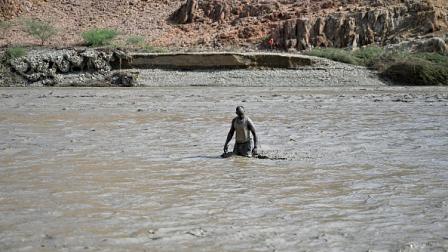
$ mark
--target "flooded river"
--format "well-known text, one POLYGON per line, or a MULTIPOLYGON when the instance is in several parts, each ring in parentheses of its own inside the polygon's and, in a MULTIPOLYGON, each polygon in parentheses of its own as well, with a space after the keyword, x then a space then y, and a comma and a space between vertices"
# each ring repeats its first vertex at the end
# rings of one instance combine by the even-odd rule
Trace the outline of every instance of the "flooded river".
POLYGON ((0 89, 0 251, 73 251, 84 250, 123 251, 223 251, 448 251, 448 88, 397 88, 393 87, 357 88, 192 88, 100 89, 0 89), (267 160, 243 158, 219 159, 236 105, 245 106, 259 133, 261 150, 271 156, 286 158, 286 160, 267 160))

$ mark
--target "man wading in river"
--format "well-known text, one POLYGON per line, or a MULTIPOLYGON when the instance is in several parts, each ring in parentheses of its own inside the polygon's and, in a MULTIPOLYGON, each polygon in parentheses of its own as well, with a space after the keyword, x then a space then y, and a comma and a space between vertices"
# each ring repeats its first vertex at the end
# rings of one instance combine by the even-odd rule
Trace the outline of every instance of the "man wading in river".
POLYGON ((236 155, 250 157, 251 155, 251 142, 250 133, 252 133, 254 140, 254 147, 252 151, 252 155, 257 156, 257 151, 258 141, 256 133, 255 128, 252 121, 245 115, 244 106, 237 106, 236 111, 237 117, 233 118, 230 130, 228 134, 226 142, 224 146, 224 152, 223 157, 228 157, 228 145, 236 131, 235 143, 233 153, 236 155))

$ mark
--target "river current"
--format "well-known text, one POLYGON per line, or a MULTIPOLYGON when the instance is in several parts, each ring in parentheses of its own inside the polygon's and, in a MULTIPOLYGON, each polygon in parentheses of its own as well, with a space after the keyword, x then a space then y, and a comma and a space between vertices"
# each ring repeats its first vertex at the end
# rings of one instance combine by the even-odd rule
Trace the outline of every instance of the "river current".
POLYGON ((192 87, 188 88, 91 89, 0 89, 0 251, 75 251, 82 250, 127 251, 448 251, 448 88, 401 88, 395 87, 357 88, 247 88, 192 87), (219 158, 237 104, 243 105, 258 130, 261 151, 267 155, 284 159, 219 158))

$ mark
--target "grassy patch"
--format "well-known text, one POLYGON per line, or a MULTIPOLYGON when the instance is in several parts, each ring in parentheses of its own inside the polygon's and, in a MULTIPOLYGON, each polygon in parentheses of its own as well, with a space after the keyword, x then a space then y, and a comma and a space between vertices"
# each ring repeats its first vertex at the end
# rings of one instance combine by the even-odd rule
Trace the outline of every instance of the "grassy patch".
POLYGON ((165 53, 169 51, 165 48, 152 46, 153 45, 145 45, 142 50, 147 53, 165 53))
POLYGON ((27 50, 22 47, 17 46, 13 47, 9 47, 4 50, 0 50, 0 87, 9 86, 23 86, 26 82, 21 76, 17 74, 12 72, 10 68, 11 60, 22 57, 27 55, 27 50))
POLYGON ((382 76, 400 84, 409 85, 448 85, 448 56, 443 55, 436 53, 411 53, 395 52, 385 54, 377 64, 377 68, 382 76))
POLYGON ((414 53, 403 51, 398 51, 388 52, 381 48, 377 47, 367 47, 354 51, 350 51, 342 49, 330 48, 316 48, 306 54, 326 58, 345 63, 370 67, 378 71, 382 77, 391 80, 395 83, 406 85, 448 85, 448 56, 436 53, 414 53))
POLYGON ((127 38, 126 42, 128 46, 136 47, 140 47, 144 46, 145 42, 145 37, 141 36, 131 36, 127 38))
POLYGON ((433 63, 438 64, 444 65, 448 67, 448 55, 444 55, 437 53, 417 53, 413 54, 414 57, 419 59, 428 61, 433 63))
POLYGON ((23 29, 26 33, 35 38, 40 40, 41 41, 41 45, 43 45, 52 37, 57 33, 56 29, 48 22, 30 19, 31 20, 25 20, 23 25, 23 29))
POLYGON ((308 55, 325 58, 340 62, 351 64, 359 64, 359 61, 351 52, 344 49, 332 48, 316 48, 306 53, 308 55))
POLYGON ((447 66, 443 66, 435 64, 429 64, 423 61, 404 61, 400 62, 394 63, 385 68, 385 70, 381 72, 382 76, 400 84, 407 85, 448 85, 448 70, 447 66))
POLYGON ((8 62, 9 61, 13 59, 18 58, 25 56, 26 56, 27 52, 25 48, 21 47, 11 47, 7 49, 6 50, 4 54, 4 61, 8 62))
POLYGON ((373 66, 378 60, 385 52, 383 48, 378 47, 374 46, 368 46, 370 47, 365 47, 353 52, 352 56, 356 58, 357 63, 362 65, 369 66, 373 66))
POLYGON ((88 46, 92 46, 95 47, 100 46, 109 45, 112 40, 118 35, 118 31, 111 29, 100 29, 96 28, 90 30, 83 33, 82 32, 82 36, 85 42, 88 46))

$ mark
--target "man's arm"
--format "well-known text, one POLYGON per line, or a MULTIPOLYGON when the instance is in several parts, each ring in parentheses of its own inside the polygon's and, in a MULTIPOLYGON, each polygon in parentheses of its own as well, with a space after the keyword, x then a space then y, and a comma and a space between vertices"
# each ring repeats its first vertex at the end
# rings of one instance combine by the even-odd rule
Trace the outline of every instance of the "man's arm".
POLYGON ((249 129, 252 133, 254 140, 254 145, 253 154, 256 155, 257 153, 258 143, 258 139, 255 128, 251 120, 249 120, 248 123, 248 127, 249 129))
POLYGON ((234 125, 234 120, 232 120, 232 122, 231 127, 227 136, 227 137, 224 147, 224 153, 227 153, 228 151, 228 145, 231 140, 232 140, 234 133, 235 130, 234 125))

